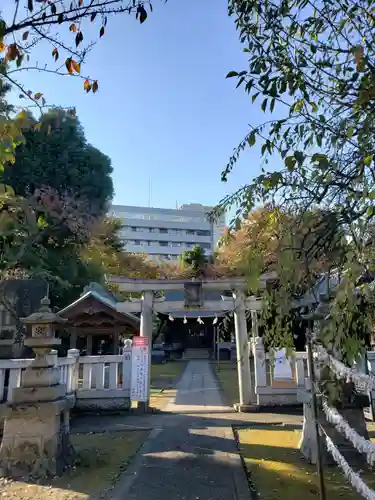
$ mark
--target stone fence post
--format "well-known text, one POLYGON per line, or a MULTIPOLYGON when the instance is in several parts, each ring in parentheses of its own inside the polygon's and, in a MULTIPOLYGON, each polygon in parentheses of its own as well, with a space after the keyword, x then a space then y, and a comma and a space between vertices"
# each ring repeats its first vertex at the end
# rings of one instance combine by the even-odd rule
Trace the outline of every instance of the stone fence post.
MULTIPOLYGON (((375 351, 368 351, 366 354, 368 372, 373 375, 375 374, 375 351)), ((370 395, 370 400, 371 408, 372 418, 375 419, 375 391, 373 390, 372 390, 370 395)))
POLYGON ((255 337, 253 346, 254 360, 255 382, 255 392, 257 395, 257 388, 262 387, 267 387, 267 368, 265 351, 262 337, 255 337))
POLYGON ((70 368, 72 368, 70 374, 71 379, 70 380, 70 386, 69 388, 71 393, 75 394, 78 388, 79 370, 79 363, 80 351, 77 349, 73 348, 68 350, 67 355, 68 358, 74 358, 75 360, 75 364, 70 368))
POLYGON ((49 362, 52 366, 56 366, 58 357, 58 351, 54 349, 51 349, 51 350, 47 356, 47 358, 49 362))

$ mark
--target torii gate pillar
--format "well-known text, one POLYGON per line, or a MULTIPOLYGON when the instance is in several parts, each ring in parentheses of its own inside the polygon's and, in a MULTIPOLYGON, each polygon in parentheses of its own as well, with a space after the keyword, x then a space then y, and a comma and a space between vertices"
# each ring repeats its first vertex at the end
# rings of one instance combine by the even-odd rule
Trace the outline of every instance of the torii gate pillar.
POLYGON ((153 322, 153 299, 154 295, 153 291, 144 291, 142 298, 141 314, 140 323, 140 337, 148 337, 149 349, 149 368, 147 384, 147 402, 138 402, 138 409, 146 412, 150 406, 150 396, 151 374, 151 360, 152 344, 153 322))
POLYGON ((249 344, 247 332, 246 312, 244 291, 237 289, 233 294, 235 301, 234 317, 236 344, 237 366, 239 389, 239 404, 235 406, 237 410, 246 412, 250 408, 252 399, 250 366, 249 353, 249 344))

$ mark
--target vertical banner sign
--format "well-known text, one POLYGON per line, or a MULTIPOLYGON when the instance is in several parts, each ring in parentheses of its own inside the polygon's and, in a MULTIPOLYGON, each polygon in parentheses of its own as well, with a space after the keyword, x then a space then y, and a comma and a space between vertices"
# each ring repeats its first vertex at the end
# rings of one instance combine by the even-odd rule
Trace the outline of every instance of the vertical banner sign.
POLYGON ((134 401, 145 402, 148 398, 148 394, 149 364, 149 347, 148 338, 139 336, 133 337, 132 348, 131 384, 131 400, 134 401))

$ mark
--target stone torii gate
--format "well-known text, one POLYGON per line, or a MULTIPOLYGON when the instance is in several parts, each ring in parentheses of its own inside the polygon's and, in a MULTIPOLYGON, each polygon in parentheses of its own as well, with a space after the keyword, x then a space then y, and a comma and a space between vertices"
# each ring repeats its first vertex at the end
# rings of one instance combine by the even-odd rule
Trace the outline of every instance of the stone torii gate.
MULTIPOLYGON (((148 338, 151 346, 152 340, 153 314, 161 313, 173 315, 173 311, 200 311, 212 311, 213 314, 233 311, 234 315, 238 378, 239 386, 239 404, 235 406, 240 411, 246 411, 251 404, 251 382, 247 325, 246 318, 246 309, 251 311, 254 339, 257 335, 257 312, 262 308, 262 301, 252 296, 248 297, 244 294, 248 287, 247 281, 243 278, 231 279, 204 280, 156 279, 132 279, 116 276, 108 276, 106 281, 116 285, 121 292, 135 293, 142 294, 142 298, 118 303, 117 310, 122 313, 141 313, 140 335, 148 338), (184 290, 185 301, 165 301, 165 297, 156 298, 154 292, 184 290), (203 296, 203 290, 232 291, 232 297, 226 297, 222 296, 222 300, 212 301, 204 301, 203 296)), ((274 279, 273 273, 260 276, 260 288, 265 289, 267 281, 274 279)), ((148 385, 148 399, 150 392, 150 379, 148 385)))

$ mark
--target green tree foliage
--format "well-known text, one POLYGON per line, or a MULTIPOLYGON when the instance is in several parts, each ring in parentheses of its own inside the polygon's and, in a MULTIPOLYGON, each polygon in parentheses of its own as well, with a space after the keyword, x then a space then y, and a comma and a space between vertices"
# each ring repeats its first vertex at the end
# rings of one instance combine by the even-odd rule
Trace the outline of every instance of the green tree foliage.
POLYGON ((257 107, 270 116, 266 123, 255 125, 237 150, 223 173, 224 180, 233 167, 241 150, 258 143, 266 161, 271 159, 276 168, 264 172, 238 194, 246 205, 252 206, 256 198, 273 197, 277 192, 283 202, 303 207, 319 204, 334 208, 340 223, 347 224, 363 216, 372 216, 370 206, 373 195, 373 154, 375 85, 374 68, 375 63, 373 1, 328 0, 308 2, 304 0, 286 1, 230 0, 230 12, 234 17, 245 51, 249 56, 248 68, 239 72, 232 72, 227 76, 236 76, 257 107))
MULTIPOLYGON (((0 200, 0 220, 1 236, 0 245, 2 278, 19 273, 26 277, 38 278, 48 281, 54 306, 61 306, 76 298, 88 282, 102 280, 103 268, 82 258, 82 251, 90 241, 92 231, 98 217, 104 214, 114 191, 110 175, 112 170, 109 158, 88 144, 78 120, 63 110, 56 109, 46 114, 38 123, 29 113, 24 113, 24 119, 29 125, 23 131, 25 143, 16 145, 16 159, 9 148, 8 160, 0 172, 0 182, 3 188, 0 200)), ((15 123, 10 116, 11 108, 5 99, 9 88, 2 79, 1 108, 7 121, 4 126, 9 130, 8 123, 15 123)))
POLYGON ((77 297, 88 282, 103 280, 103 268, 82 258, 82 252, 91 239, 91 233, 96 223, 97 218, 103 216, 112 197, 113 189, 111 176, 112 168, 109 158, 87 143, 79 120, 63 110, 55 109, 42 116, 39 122, 28 116, 31 127, 24 131, 25 142, 17 147, 14 164, 7 163, 0 178, 0 182, 15 194, 8 206, 13 208, 1 211, 3 218, 9 230, 7 238, 3 240, 4 265, 9 269, 23 269, 28 276, 44 279, 50 283, 51 297, 55 306, 64 305, 77 297), (27 206, 33 215, 35 226, 27 228, 24 223, 25 217, 20 215, 23 206, 27 206), (15 260, 13 256, 20 238, 29 243, 27 250, 15 260), (31 239, 25 236, 31 231, 35 236, 31 239), (23 200, 19 209, 13 206, 23 200), (22 230, 16 230, 22 220, 22 230))
POLYGON ((238 228, 230 231, 218 251, 216 261, 218 265, 228 269, 229 274, 243 276, 255 277, 252 288, 256 293, 257 279, 262 273, 275 271, 282 282, 289 283, 290 293, 297 296, 305 292, 311 284, 305 266, 309 266, 311 277, 314 278, 321 273, 340 265, 345 247, 343 232, 338 230, 335 218, 335 214, 317 209, 307 211, 301 216, 297 216, 275 205, 269 204, 252 211, 243 220, 238 228), (315 240, 319 240, 319 244, 315 246, 315 240))
POLYGON ((86 141, 82 127, 77 117, 72 117, 67 111, 56 109, 44 114, 38 124, 29 130, 24 132, 25 143, 17 147, 15 162, 6 166, 3 173, 2 182, 11 186, 16 194, 24 197, 33 193, 37 189, 44 186, 54 189, 60 193, 66 192, 72 196, 86 199, 91 215, 95 216, 104 214, 113 195, 113 186, 111 176, 112 168, 110 159, 86 141))
MULTIPOLYGON (((342 264, 344 278, 338 290, 351 298, 361 273, 374 265, 364 248, 366 230, 374 215, 373 202, 375 196, 374 155, 375 122, 373 113, 375 102, 375 21, 372 1, 368 0, 263 0, 229 0, 230 13, 234 18, 248 63, 244 69, 230 72, 227 76, 236 78, 251 100, 266 115, 263 123, 253 123, 250 131, 236 149, 222 175, 224 182, 233 169, 242 151, 247 147, 260 147, 264 168, 260 174, 237 192, 222 201, 222 205, 239 204, 239 214, 248 212, 258 203, 271 202, 276 199, 281 207, 300 218, 308 211, 317 207, 330 217, 321 218, 320 229, 310 241, 309 254, 313 255, 321 251, 322 235, 327 247, 339 230, 345 233, 347 243, 342 264)), ((342 352, 352 352, 351 340, 335 331, 342 352)), ((306 272, 311 283, 313 277, 308 254, 306 272)), ((333 318, 333 308, 339 313, 339 299, 334 299, 331 304, 333 318)), ((351 314, 357 314, 353 303, 351 314)))
MULTIPOLYGON (((28 125, 27 114, 22 112, 15 116, 13 107, 7 102, 7 95, 11 88, 8 82, 3 78, 1 76, 5 70, 5 67, 0 58, 0 175, 2 174, 5 163, 14 163, 14 152, 17 146, 23 142, 24 138, 22 132, 28 125)), ((5 185, 0 185, 0 194, 3 194, 6 189, 5 185)))
POLYGON ((192 269, 193 274, 197 276, 202 273, 203 270, 208 261, 204 249, 198 245, 194 245, 192 249, 183 251, 179 257, 179 262, 183 267, 192 269))
POLYGON ((43 188, 35 191, 33 195, 26 198, 11 196, 1 204, 0 221, 2 232, 0 243, 2 276, 20 271, 27 277, 42 279, 49 282, 51 289, 51 296, 56 306, 64 302, 65 291, 86 285, 87 278, 93 281, 99 276, 97 271, 92 277, 88 272, 86 263, 81 259, 81 252, 84 245, 89 241, 94 219, 89 213, 83 200, 74 198, 65 193, 60 194, 50 188, 43 188))
POLYGON ((11 86, 4 79, 0 79, 0 115, 4 117, 9 117, 10 115, 14 110, 13 106, 9 104, 6 98, 8 93, 11 89, 11 86))

